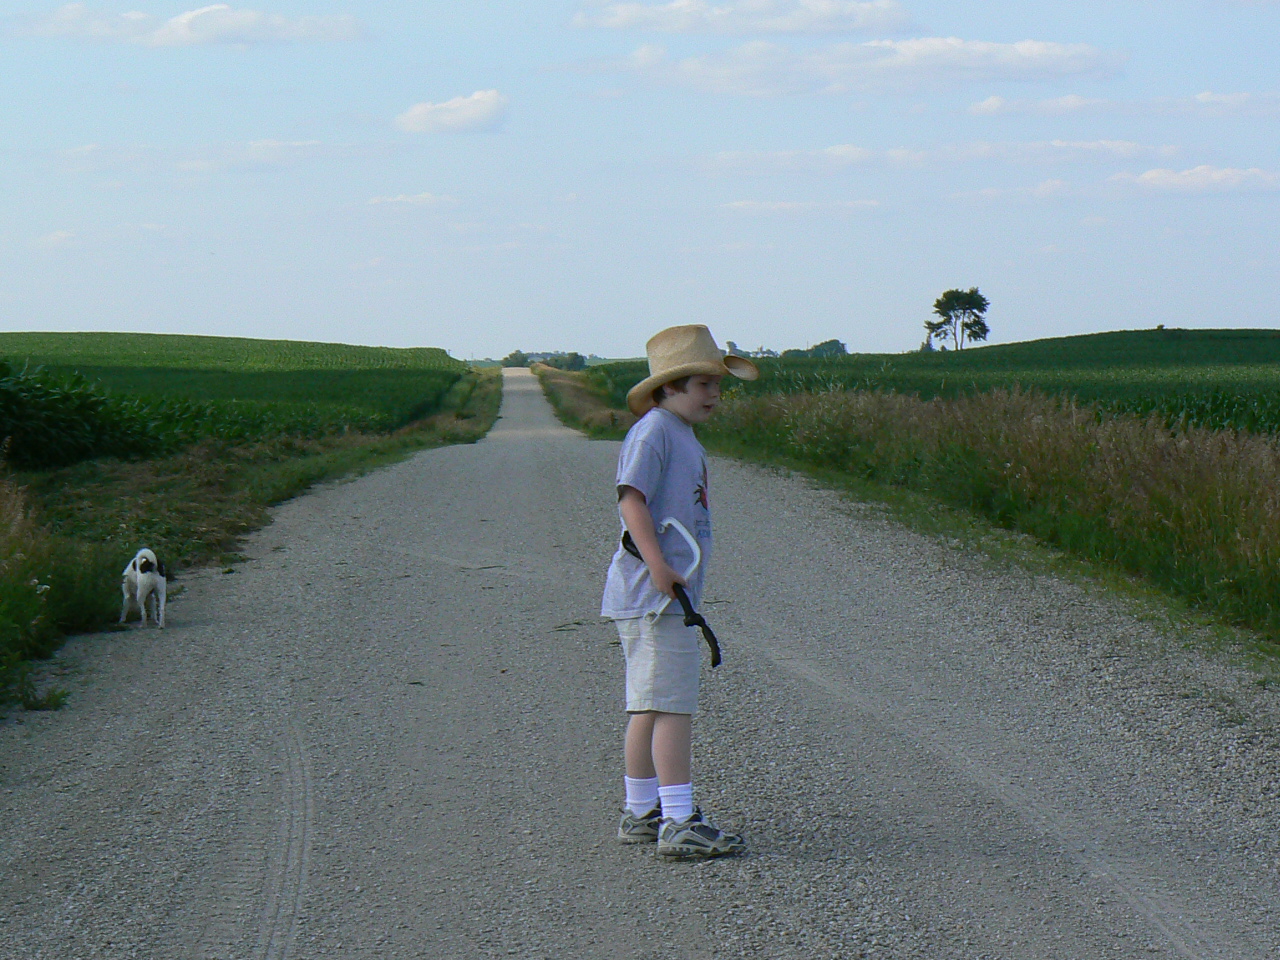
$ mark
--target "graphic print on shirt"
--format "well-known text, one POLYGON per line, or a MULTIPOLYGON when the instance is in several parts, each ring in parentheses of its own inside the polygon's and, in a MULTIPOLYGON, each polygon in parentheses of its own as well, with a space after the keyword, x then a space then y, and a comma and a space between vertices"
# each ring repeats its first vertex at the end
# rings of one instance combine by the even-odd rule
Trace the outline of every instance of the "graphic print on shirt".
POLYGON ((702 465, 702 479, 700 484, 696 488, 694 502, 698 504, 705 510, 709 510, 709 477, 705 460, 702 465))

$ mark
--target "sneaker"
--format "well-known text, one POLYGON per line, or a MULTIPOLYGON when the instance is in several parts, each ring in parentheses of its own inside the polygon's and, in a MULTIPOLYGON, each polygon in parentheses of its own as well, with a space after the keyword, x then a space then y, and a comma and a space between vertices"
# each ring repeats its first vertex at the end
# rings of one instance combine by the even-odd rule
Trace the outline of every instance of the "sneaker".
POLYGON ((659 856, 675 858, 707 858, 737 854, 745 850, 746 846, 741 836, 724 832, 704 818, 699 808, 695 808, 693 814, 683 821, 663 819, 659 833, 657 852, 659 856))
POLYGON ((661 807, 659 806, 644 815, 638 817, 631 813, 629 809, 624 807, 617 834, 619 840, 626 844, 647 843, 657 841, 662 820, 661 807))

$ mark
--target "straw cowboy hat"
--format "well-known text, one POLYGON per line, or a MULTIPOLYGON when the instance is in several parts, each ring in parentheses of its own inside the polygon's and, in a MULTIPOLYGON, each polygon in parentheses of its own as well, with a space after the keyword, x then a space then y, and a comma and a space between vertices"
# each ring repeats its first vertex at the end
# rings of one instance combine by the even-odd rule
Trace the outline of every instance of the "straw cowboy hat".
POLYGON ((664 329, 652 337, 646 345, 650 376, 630 389, 627 396, 628 407, 637 416, 642 416, 655 406, 652 395, 657 387, 687 376, 700 375, 724 376, 730 374, 744 380, 755 380, 759 374, 758 368, 750 360, 732 355, 725 355, 717 346, 708 328, 703 325, 686 325, 664 329))

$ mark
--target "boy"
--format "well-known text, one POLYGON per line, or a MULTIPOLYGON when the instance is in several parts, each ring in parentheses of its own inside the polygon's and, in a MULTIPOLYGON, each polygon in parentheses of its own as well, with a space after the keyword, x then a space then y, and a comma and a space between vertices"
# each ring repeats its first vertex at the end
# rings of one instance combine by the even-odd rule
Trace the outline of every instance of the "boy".
POLYGON ((712 541, 705 453, 691 426, 708 420, 720 398, 720 379, 727 374, 754 380, 759 372, 749 360, 722 354, 705 325, 671 327, 656 334, 647 344, 650 376, 629 391, 628 406, 640 419, 628 433, 619 456, 616 488, 624 538, 609 566, 601 614, 615 620, 626 661, 626 709, 630 716, 625 739, 626 803, 617 834, 624 843, 657 842, 657 854, 666 857, 713 857, 741 852, 746 847, 741 837, 721 831, 694 806, 690 770, 692 717, 696 711, 701 653, 697 629, 685 626, 677 604, 668 604, 660 616, 645 618, 674 596, 674 584, 684 584, 695 608, 700 604, 706 564, 712 541), (694 555, 676 529, 657 534, 657 526, 669 517, 678 520, 698 541, 703 560, 685 577, 694 555))

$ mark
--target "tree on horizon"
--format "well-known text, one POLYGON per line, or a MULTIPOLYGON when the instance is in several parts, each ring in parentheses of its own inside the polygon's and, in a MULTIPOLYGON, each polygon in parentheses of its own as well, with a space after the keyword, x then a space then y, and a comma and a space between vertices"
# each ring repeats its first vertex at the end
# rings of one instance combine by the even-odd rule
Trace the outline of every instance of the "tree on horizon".
POLYGON ((951 337, 956 350, 963 349, 966 338, 971 341, 985 341, 990 332, 984 316, 989 306, 989 300, 975 287, 965 291, 954 289, 947 290, 935 301, 933 312, 940 318, 936 320, 927 320, 925 324, 929 339, 951 337))

